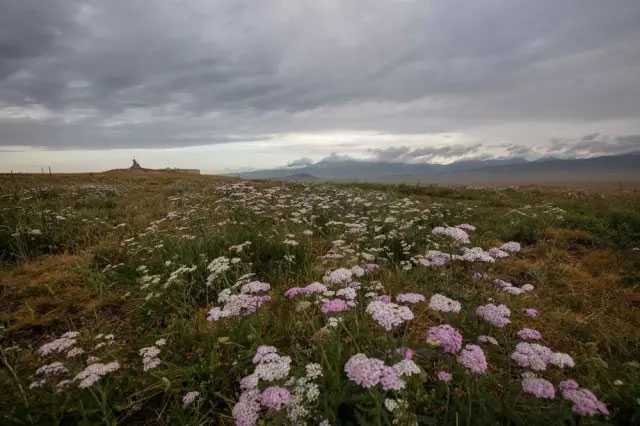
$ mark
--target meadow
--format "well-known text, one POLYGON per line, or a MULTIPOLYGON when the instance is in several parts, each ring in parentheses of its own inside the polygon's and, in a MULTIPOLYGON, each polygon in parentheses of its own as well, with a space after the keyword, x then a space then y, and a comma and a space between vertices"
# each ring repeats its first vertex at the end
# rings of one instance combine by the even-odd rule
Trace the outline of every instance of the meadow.
POLYGON ((162 173, 116 173, 76 175, 0 175, 0 424, 213 425, 563 425, 640 424, 640 191, 613 188, 599 191, 530 187, 488 188, 358 184, 278 183, 162 173))

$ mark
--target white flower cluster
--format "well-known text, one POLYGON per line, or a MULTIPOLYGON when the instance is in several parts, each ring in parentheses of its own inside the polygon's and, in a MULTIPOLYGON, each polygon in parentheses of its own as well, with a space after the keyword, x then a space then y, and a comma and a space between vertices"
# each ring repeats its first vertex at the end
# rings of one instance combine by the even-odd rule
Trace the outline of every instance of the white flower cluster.
POLYGON ((87 388, 92 386, 104 376, 108 374, 116 371, 120 368, 120 364, 116 361, 114 361, 106 364, 102 363, 95 363, 88 366, 74 377, 74 381, 80 381, 78 386, 81 388, 87 388))
POLYGON ((207 269, 210 273, 207 279, 207 286, 211 286, 220 275, 227 271, 231 268, 231 260, 225 256, 221 256, 212 260, 207 266, 207 269))
POLYGON ((429 308, 436 311, 444 312, 448 312, 459 313, 461 309, 461 304, 457 301, 440 294, 434 294, 430 299, 429 308))
POLYGON ((38 354, 45 356, 54 353, 58 353, 63 352, 69 349, 74 346, 77 342, 77 337, 79 336, 79 332, 74 331, 70 331, 65 333, 59 338, 45 344, 41 346, 38 350, 38 354))

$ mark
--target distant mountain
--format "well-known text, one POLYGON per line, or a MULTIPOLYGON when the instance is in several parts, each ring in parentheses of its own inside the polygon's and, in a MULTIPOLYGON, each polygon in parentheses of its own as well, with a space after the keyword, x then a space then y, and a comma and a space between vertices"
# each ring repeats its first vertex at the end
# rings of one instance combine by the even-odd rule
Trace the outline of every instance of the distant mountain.
POLYGON ((462 161, 446 165, 434 164, 414 164, 336 159, 324 160, 307 166, 296 168, 282 168, 241 173, 236 175, 245 178, 257 179, 304 180, 369 181, 374 182, 460 184, 506 184, 549 183, 553 184, 572 183, 585 183, 640 182, 640 152, 627 154, 580 159, 560 159, 548 158, 531 161, 522 158, 462 161))

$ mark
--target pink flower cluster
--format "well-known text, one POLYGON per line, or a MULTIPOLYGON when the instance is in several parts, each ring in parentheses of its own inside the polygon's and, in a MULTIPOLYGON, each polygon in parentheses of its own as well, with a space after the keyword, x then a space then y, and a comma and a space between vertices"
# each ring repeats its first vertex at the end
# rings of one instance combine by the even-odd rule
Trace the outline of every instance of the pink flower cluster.
POLYGON ((433 266, 438 267, 447 265, 451 260, 451 256, 450 254, 435 250, 429 250, 424 257, 419 257, 418 262, 423 266, 433 266))
POLYGON ((349 304, 344 300, 339 298, 330 299, 326 300, 322 303, 321 310, 324 314, 339 313, 350 309, 349 304))
POLYGON ((534 329, 528 328, 523 328, 517 332, 517 334, 520 339, 527 340, 541 340, 542 336, 540 332, 534 329))
POLYGON ((521 251, 521 247, 520 243, 512 241, 508 242, 503 244, 499 247, 499 249, 507 252, 514 253, 521 251))
POLYGON ((412 312, 408 307, 392 303, 386 303, 375 299, 374 301, 370 302, 366 309, 366 312, 371 315, 374 320, 386 330, 389 331, 407 321, 411 320, 415 317, 412 312))
POLYGON ((216 321, 222 318, 237 316, 246 316, 256 312, 260 306, 271 300, 271 297, 267 295, 260 295, 240 294, 238 295, 231 295, 223 307, 214 307, 208 312, 207 319, 209 321, 216 321))
POLYGON ((552 383, 542 378, 539 378, 532 375, 528 375, 523 378, 521 383, 523 391, 527 393, 531 394, 538 398, 551 399, 555 398, 555 389, 552 383))
POLYGON ((290 299, 300 295, 321 294, 327 291, 329 289, 323 284, 318 282, 314 282, 304 287, 293 287, 289 289, 285 292, 285 296, 290 299))
POLYGON ((428 329, 426 339, 429 344, 440 346, 444 352, 454 354, 461 350, 463 339, 461 333, 453 327, 447 324, 436 326, 428 329))
POLYGON ((488 367, 485 355, 481 347, 473 344, 467 344, 457 357, 458 362, 465 367, 475 374, 484 374, 488 367))
POLYGON ((511 322, 509 318, 511 313, 511 312, 507 306, 503 304, 499 305, 495 305, 490 303, 490 304, 479 306, 476 310, 476 314, 481 318, 487 322, 493 325, 501 328, 506 326, 511 322))
POLYGON ((426 299, 424 295, 417 293, 401 293, 396 296, 396 301, 399 303, 405 303, 414 304, 426 301, 426 299))
POLYGON ((351 357, 344 366, 344 370, 350 380, 363 387, 368 389, 380 384, 383 390, 402 390, 407 384, 401 377, 419 374, 420 370, 418 366, 411 360, 405 359, 392 366, 385 365, 384 361, 374 358, 369 358, 364 354, 360 353, 351 357))
POLYGON ((446 236, 452 239, 457 243, 462 244, 469 244, 470 242, 469 235, 464 230, 457 227, 442 226, 438 226, 432 229, 432 234, 446 236))
POLYGON ((263 345, 258 348, 252 360, 256 367, 252 374, 243 378, 240 383, 242 392, 232 411, 236 425, 245 426, 252 426, 256 424, 259 418, 261 409, 263 408, 275 411, 279 411, 288 405, 292 399, 290 392, 285 388, 277 386, 268 387, 261 392, 258 388, 259 381, 263 380, 268 382, 285 379, 289 376, 291 357, 278 355, 276 347, 263 345))
POLYGON ((598 399, 590 390, 580 387, 576 381, 570 379, 560 382, 559 387, 562 393, 563 398, 573 403, 572 410, 574 413, 584 416, 592 416, 598 414, 609 415, 609 412, 605 404, 598 399))
POLYGON ((511 357, 518 365, 524 368, 529 368, 535 371, 542 371, 546 370, 548 364, 556 365, 561 368, 568 367, 573 367, 575 364, 572 358, 567 354, 558 352, 553 352, 549 347, 534 343, 521 342, 516 345, 516 348, 511 357))
POLYGON ((492 257, 490 253, 484 250, 480 247, 474 247, 470 249, 468 248, 462 248, 463 254, 461 255, 461 259, 470 262, 477 262, 494 263, 495 261, 494 257, 492 257))

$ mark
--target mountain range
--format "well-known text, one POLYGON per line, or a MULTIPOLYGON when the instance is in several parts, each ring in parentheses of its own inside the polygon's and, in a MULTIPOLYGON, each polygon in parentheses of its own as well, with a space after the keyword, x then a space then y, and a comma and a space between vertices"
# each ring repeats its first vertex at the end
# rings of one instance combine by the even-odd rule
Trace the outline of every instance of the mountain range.
POLYGON ((577 159, 568 159, 546 158, 532 161, 520 158, 458 161, 450 164, 424 164, 370 161, 336 158, 321 161, 301 167, 287 167, 238 173, 233 175, 249 179, 264 179, 306 181, 316 180, 407 183, 460 184, 539 184, 640 182, 640 151, 626 154, 577 159))

